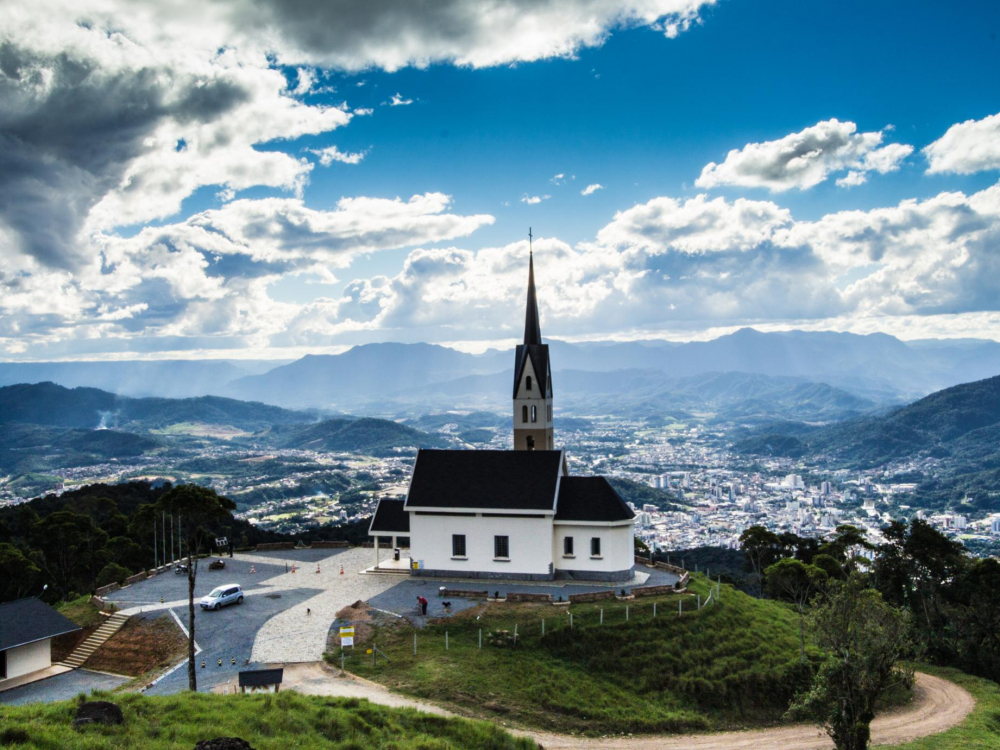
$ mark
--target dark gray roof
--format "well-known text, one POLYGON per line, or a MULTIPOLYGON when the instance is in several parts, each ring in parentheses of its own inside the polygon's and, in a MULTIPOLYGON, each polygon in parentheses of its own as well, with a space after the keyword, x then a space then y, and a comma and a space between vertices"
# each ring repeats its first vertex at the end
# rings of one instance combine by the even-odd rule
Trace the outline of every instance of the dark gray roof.
POLYGON ((390 500, 384 498, 380 499, 369 529, 370 534, 391 534, 410 533, 409 513, 404 510, 405 500, 390 500))
POLYGON ((635 515, 604 476, 577 477, 566 476, 561 479, 555 521, 577 521, 610 522, 634 519, 635 515))
POLYGON ((524 345, 538 345, 542 344, 540 329, 540 319, 538 311, 533 269, 533 254, 529 253, 529 278, 527 295, 524 340, 524 345))
POLYGON ((562 451, 456 450, 441 450, 421 449, 418 454, 406 503, 406 509, 432 507, 519 511, 553 511, 557 484, 561 471, 562 451))
POLYGON ((75 631, 82 630, 79 626, 37 598, 28 598, 0 604, 0 651, 75 631))
POLYGON ((283 668, 276 668, 274 669, 267 669, 239 671, 239 687, 254 687, 281 684, 283 679, 283 668))

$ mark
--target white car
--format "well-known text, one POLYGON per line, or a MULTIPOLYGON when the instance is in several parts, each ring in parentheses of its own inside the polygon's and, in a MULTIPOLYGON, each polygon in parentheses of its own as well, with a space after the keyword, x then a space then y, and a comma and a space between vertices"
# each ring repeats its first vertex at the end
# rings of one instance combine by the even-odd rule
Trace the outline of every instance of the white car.
POLYGON ((233 603, 242 604, 244 600, 244 594, 240 585, 233 583, 218 587, 200 600, 201 607, 206 610, 218 610, 225 606, 233 603))

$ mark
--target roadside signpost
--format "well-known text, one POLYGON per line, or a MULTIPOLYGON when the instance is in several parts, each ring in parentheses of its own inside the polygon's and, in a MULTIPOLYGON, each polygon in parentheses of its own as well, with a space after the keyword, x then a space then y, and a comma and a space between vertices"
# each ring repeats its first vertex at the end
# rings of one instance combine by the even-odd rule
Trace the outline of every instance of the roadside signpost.
POLYGON ((350 647, 354 648, 354 639, 355 631, 353 626, 341 626, 339 629, 339 635, 342 648, 350 647))

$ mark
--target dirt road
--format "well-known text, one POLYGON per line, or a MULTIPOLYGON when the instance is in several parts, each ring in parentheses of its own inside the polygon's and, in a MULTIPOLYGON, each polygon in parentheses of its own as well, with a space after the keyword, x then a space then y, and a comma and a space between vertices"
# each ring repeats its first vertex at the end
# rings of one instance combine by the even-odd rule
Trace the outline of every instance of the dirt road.
MULTIPOLYGON (((824 750, 834 747, 826 734, 817 727, 798 725, 783 728, 696 735, 663 735, 624 737, 585 738, 551 733, 511 730, 516 734, 532 738, 546 749, 619 750, 824 750)), ((894 745, 942 732, 961 722, 974 707, 975 701, 967 691, 949 681, 923 673, 917 673, 914 699, 909 705, 877 717, 872 726, 873 745, 894 745)), ((381 685, 351 676, 339 678, 339 672, 321 663, 288 665, 285 669, 284 687, 308 694, 365 698, 375 703, 396 707, 409 707, 444 716, 456 715, 434 704, 409 698, 389 691, 381 685)))

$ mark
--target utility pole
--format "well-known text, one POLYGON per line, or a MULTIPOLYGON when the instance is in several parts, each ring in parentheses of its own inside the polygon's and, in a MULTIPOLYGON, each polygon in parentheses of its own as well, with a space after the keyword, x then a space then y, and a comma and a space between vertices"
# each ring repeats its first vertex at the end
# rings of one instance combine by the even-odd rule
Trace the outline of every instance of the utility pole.
POLYGON ((154 566, 154 570, 159 567, 158 562, 158 554, 157 539, 155 518, 154 516, 153 525, 153 534, 154 566))
POLYGON ((166 546, 165 531, 166 527, 165 518, 165 510, 161 516, 162 525, 161 523, 162 533, 161 533, 163 548, 163 561, 166 565, 166 546))
POLYGON ((176 559, 174 555, 174 549, 175 551, 174 542, 174 518, 172 513, 171 518, 171 522, 170 526, 171 534, 170 542, 171 558, 176 559))

